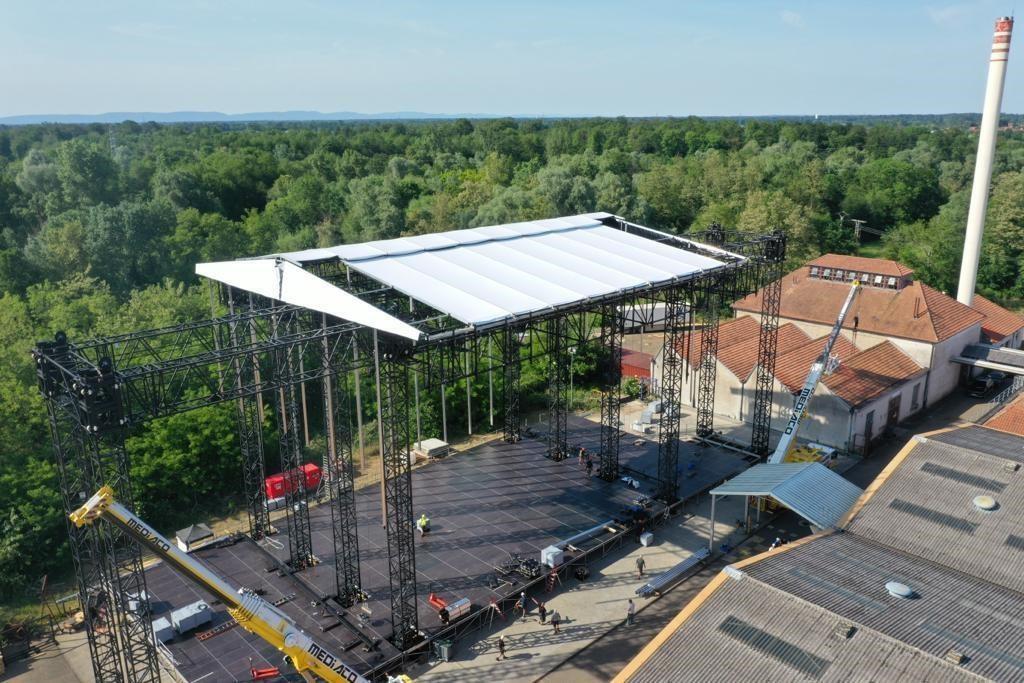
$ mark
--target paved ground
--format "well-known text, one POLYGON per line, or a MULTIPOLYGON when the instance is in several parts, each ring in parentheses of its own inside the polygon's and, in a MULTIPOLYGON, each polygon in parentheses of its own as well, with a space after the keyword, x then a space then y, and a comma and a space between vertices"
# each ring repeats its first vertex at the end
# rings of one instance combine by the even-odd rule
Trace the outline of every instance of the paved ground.
MULTIPOLYGON (((539 624, 535 608, 527 620, 506 621, 489 633, 482 633, 475 643, 470 638, 458 645, 452 662, 438 664, 429 670, 408 672, 418 681, 431 682, 496 680, 509 681, 532 681, 544 676, 578 651, 604 636, 624 621, 628 599, 634 599, 639 610, 656 603, 638 599, 634 591, 650 577, 639 579, 636 574, 636 557, 643 555, 649 574, 655 574, 674 565, 707 544, 709 501, 703 500, 690 506, 681 514, 655 530, 655 545, 645 548, 630 541, 624 549, 590 564, 591 576, 587 581, 567 580, 558 592, 547 600, 548 609, 557 611, 563 618, 561 633, 556 635, 551 627, 539 624), (498 663, 496 643, 499 632, 505 635, 509 659, 498 663)), ((735 520, 741 513, 742 502, 737 498, 720 505, 717 513, 716 538, 723 539, 735 534, 735 520)), ((547 596, 538 593, 535 598, 542 600, 547 596)))
POLYGON ((29 660, 22 660, 9 665, 5 674, 0 675, 0 681, 15 683, 89 683, 92 679, 90 662, 84 632, 60 637, 60 647, 49 643, 29 660), (82 672, 81 678, 76 671, 82 672))

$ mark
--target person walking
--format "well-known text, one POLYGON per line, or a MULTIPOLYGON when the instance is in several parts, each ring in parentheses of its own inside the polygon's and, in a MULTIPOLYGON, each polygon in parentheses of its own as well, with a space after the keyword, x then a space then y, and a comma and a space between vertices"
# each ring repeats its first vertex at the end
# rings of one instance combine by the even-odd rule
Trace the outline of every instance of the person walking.
POLYGON ((626 626, 631 626, 634 624, 635 606, 631 598, 628 601, 626 621, 626 626))
POLYGON ((580 445, 578 455, 578 463, 581 468, 584 466, 586 451, 584 447, 580 445))
POLYGON ((638 578, 642 578, 644 576, 645 564, 644 557, 641 555, 636 558, 636 566, 638 574, 638 578))
POLYGON ((585 468, 588 478, 592 477, 593 465, 593 461, 589 454, 588 454, 585 461, 585 468))
POLYGON ((499 654, 495 661, 500 661, 506 659, 506 645, 503 634, 499 636, 497 643, 499 654))
POLYGON ((561 618, 557 610, 553 610, 551 614, 550 622, 553 628, 553 633, 557 634, 560 633, 560 628, 561 618))
POLYGON ((521 617, 523 621, 526 621, 527 609, 528 605, 526 596, 525 592, 521 592, 520 596, 515 604, 514 611, 521 611, 521 617))
POLYGON ((547 613, 547 609, 544 603, 545 602, 534 600, 538 608, 539 623, 543 625, 545 624, 546 617, 547 613))

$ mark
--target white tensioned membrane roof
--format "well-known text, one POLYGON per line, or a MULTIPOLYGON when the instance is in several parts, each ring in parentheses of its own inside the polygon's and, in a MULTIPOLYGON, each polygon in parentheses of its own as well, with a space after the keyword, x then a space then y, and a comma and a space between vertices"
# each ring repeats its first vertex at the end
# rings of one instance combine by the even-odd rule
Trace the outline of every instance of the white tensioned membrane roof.
POLYGON ((613 218, 611 214, 601 213, 492 226, 271 255, 263 258, 196 265, 197 273, 228 285, 414 339, 420 332, 335 286, 301 269, 303 265, 336 260, 469 326, 481 327, 601 297, 678 280, 725 266, 725 262, 685 249, 688 243, 735 261, 736 255, 636 226, 629 232, 605 225, 601 220, 613 218), (673 247, 635 233, 676 240, 673 247))
POLYGON ((818 462, 796 463, 761 463, 747 470, 709 492, 714 495, 768 496, 792 510, 815 526, 824 529, 834 527, 864 491, 840 475, 818 462))

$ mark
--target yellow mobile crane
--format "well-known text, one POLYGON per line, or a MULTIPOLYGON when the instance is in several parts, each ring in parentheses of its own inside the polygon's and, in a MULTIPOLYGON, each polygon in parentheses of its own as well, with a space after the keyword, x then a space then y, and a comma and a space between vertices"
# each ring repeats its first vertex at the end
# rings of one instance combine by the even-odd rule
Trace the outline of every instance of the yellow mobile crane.
POLYGON ((178 571, 225 604, 230 614, 242 628, 258 636, 281 651, 291 665, 308 679, 311 674, 327 682, 370 683, 367 679, 348 666, 301 630, 295 622, 280 610, 250 591, 237 591, 229 584, 171 543, 155 530, 115 500, 113 490, 105 485, 81 507, 69 516, 77 527, 89 525, 102 518, 122 529, 141 544, 154 552, 178 571))

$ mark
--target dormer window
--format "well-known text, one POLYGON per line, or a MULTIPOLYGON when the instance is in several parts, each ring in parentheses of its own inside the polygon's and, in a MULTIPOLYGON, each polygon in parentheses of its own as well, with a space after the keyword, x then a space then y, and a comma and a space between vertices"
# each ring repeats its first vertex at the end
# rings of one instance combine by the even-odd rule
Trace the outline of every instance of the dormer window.
POLYGON ((822 277, 825 279, 829 279, 830 276, 832 271, 828 268, 827 268, 823 270, 822 277))
POLYGON ((835 279, 840 280, 842 280, 844 276, 844 271, 841 269, 837 269, 835 272, 835 279))
POLYGON ((819 272, 819 271, 818 267, 814 266, 812 266, 810 270, 810 275, 813 277, 817 277, 819 272))
POLYGON ((870 274, 864 271, 861 275, 861 281, 864 283, 870 283, 870 274))
POLYGON ((881 286, 883 282, 883 277, 880 275, 875 275, 874 278, 874 285, 877 286, 881 286))
POLYGON ((887 281, 888 287, 891 288, 896 289, 897 287, 897 281, 895 277, 889 277, 887 281))
POLYGON ((851 282, 855 280, 856 278, 856 272, 852 271, 848 271, 846 274, 846 279, 851 282))

